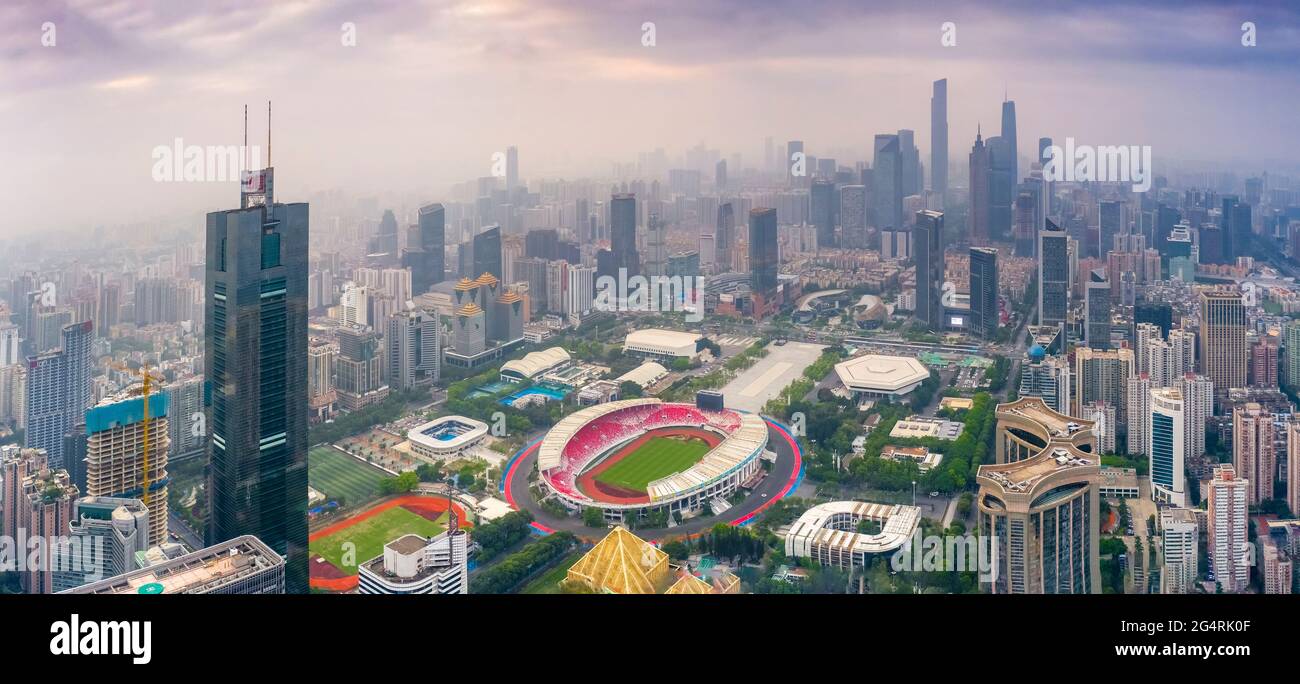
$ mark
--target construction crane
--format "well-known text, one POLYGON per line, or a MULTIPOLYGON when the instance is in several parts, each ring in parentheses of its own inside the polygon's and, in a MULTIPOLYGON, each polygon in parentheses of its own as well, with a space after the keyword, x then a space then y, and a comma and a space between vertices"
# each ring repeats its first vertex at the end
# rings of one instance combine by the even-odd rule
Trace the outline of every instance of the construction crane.
POLYGON ((130 374, 140 377, 142 386, 138 389, 132 388, 130 393, 142 395, 143 413, 142 427, 143 431, 142 450, 142 484, 143 490, 142 501, 146 506, 150 506, 150 429, 151 419, 149 407, 153 384, 165 382, 164 378, 152 375, 146 363, 134 369, 124 364, 112 363, 112 367, 130 374))

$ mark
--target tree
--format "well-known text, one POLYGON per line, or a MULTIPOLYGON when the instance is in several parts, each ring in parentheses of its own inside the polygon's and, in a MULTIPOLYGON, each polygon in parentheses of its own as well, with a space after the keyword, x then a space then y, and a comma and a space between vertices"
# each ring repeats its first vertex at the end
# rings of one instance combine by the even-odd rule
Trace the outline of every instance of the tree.
POLYGON ((587 507, 583 509, 582 516, 584 524, 589 527, 597 528, 606 526, 604 515, 601 509, 594 507, 587 507))
POLYGON ((619 397, 623 399, 638 398, 643 396, 643 389, 638 383, 631 381, 622 381, 619 386, 619 397))

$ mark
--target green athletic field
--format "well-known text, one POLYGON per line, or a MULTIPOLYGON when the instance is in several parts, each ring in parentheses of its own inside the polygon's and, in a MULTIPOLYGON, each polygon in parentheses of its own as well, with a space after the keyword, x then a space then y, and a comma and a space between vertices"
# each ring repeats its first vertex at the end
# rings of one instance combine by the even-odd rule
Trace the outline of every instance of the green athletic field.
POLYGON ((585 551, 576 551, 563 558, 544 573, 524 586, 518 593, 525 594, 561 594, 559 583, 566 578, 568 569, 572 566, 584 555, 585 551))
POLYGON ((308 473, 309 485, 322 493, 328 498, 344 497, 344 504, 350 508, 357 508, 378 497, 380 493, 380 482, 388 475, 381 470, 366 464, 329 446, 319 446, 310 450, 308 458, 308 473))
POLYGON ((608 469, 596 476, 596 481, 638 492, 644 492, 650 482, 686 469, 700 460, 711 448, 701 439, 684 440, 665 437, 653 437, 634 452, 624 457, 608 469))
POLYGON ((309 543, 309 550, 322 557, 347 574, 356 574, 357 565, 345 565, 342 559, 346 550, 344 544, 349 542, 355 545, 354 564, 364 563, 382 554, 384 545, 405 534, 417 534, 427 537, 436 535, 445 530, 447 517, 445 513, 435 522, 399 506, 396 506, 334 533, 309 543))

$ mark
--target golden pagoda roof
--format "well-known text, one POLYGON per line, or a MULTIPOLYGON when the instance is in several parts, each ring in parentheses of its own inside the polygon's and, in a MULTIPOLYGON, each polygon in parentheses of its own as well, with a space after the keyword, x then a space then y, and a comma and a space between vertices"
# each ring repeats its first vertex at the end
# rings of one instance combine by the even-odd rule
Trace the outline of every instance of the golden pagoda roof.
POLYGON ((471 316, 482 313, 484 312, 478 305, 471 301, 470 301, 456 309, 456 315, 461 316, 471 316))
POLYGON ((712 584, 712 592, 720 594, 736 594, 740 593, 740 578, 734 574, 728 571, 720 571, 715 574, 712 584))
POLYGON ((462 277, 456 284, 454 289, 458 291, 468 291, 474 289, 477 285, 476 281, 472 281, 466 277, 462 277))
POLYGON ((494 286, 499 284, 499 280, 490 272, 483 272, 474 282, 480 285, 489 286, 494 286))
POLYGON ((664 594, 708 594, 713 593, 713 588, 709 583, 702 580, 687 572, 683 572, 679 578, 664 594))
POLYGON ((639 538, 622 526, 617 526, 568 570, 566 582, 580 582, 599 592, 622 594, 656 594, 669 578, 668 554, 639 538))
POLYGON ((499 296, 496 301, 499 303, 504 303, 508 304, 512 303, 521 302, 522 298, 516 293, 512 291, 508 291, 499 296))

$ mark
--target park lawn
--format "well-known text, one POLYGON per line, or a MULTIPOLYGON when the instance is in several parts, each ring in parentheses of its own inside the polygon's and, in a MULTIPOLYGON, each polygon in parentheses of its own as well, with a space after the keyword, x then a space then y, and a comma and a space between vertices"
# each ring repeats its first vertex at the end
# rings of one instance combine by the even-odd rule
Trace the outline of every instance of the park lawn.
POLYGON ((665 437, 654 437, 631 454, 627 455, 608 469, 596 476, 597 480, 603 483, 639 492, 645 492, 649 483, 684 470, 698 462, 711 448, 701 439, 677 439, 665 437))
POLYGON ((399 506, 395 506, 358 523, 311 542, 308 547, 311 552, 324 558, 346 574, 356 574, 357 565, 344 565, 343 558, 345 551, 344 544, 349 542, 355 546, 354 562, 359 565, 382 554, 384 545, 406 534, 418 534, 425 537, 435 536, 446 529, 446 516, 445 512, 436 522, 399 506))
POLYGON ((568 569, 574 565, 583 555, 585 551, 575 551, 562 559, 543 574, 525 585, 518 593, 525 594, 561 594, 559 583, 566 578, 568 569))
POLYGON ((346 506, 356 508, 380 496, 380 482, 389 475, 383 471, 360 461, 329 446, 319 446, 310 450, 308 458, 308 473, 309 485, 322 493, 330 500, 342 496, 346 506))

